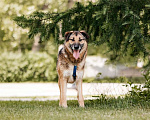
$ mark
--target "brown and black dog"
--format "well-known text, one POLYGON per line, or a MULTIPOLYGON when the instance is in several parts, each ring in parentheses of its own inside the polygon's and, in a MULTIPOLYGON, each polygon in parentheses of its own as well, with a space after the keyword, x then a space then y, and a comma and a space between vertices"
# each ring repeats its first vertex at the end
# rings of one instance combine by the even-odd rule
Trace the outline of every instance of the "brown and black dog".
POLYGON ((76 83, 77 96, 79 104, 79 106, 84 107, 84 101, 82 93, 82 80, 84 71, 85 61, 87 54, 87 48, 88 46, 87 41, 89 37, 87 33, 84 31, 70 31, 65 33, 65 40, 63 48, 59 51, 57 62, 58 81, 58 83, 60 91, 60 99, 59 106, 66 107, 67 107, 67 101, 66 97, 67 83, 76 83), (76 69, 75 67, 76 65, 76 69))

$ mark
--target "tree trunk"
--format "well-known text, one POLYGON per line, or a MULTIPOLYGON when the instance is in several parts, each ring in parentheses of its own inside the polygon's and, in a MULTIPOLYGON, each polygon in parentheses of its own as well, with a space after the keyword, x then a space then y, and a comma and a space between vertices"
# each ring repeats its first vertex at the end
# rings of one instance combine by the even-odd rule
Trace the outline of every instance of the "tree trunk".
MULTIPOLYGON (((68 0, 67 9, 71 9, 73 7, 74 1, 75 0, 68 0)), ((60 27, 59 40, 63 40, 62 29, 62 23, 60 23, 59 26, 60 27)))
POLYGON ((72 0, 68 0, 68 9, 71 9, 73 7, 74 1, 72 0))
MULTIPOLYGON (((74 1, 75 0, 68 0, 67 9, 71 9, 73 7, 74 1)), ((59 26, 60 27, 59 40, 63 40, 62 29, 62 23, 60 23, 59 26)), ((58 48, 58 52, 63 48, 63 44, 60 44, 58 48)))
MULTIPOLYGON (((39 43, 40 39, 40 34, 36 34, 38 35, 34 36, 34 42, 32 46, 32 51, 34 52, 38 52, 40 50, 41 44, 39 43)), ((42 10, 48 9, 48 3, 47 5, 43 5, 42 10)))
POLYGON ((40 34, 36 34, 38 35, 34 36, 34 42, 32 46, 32 51, 34 52, 38 52, 40 49, 40 42, 39 44, 40 38, 40 34))

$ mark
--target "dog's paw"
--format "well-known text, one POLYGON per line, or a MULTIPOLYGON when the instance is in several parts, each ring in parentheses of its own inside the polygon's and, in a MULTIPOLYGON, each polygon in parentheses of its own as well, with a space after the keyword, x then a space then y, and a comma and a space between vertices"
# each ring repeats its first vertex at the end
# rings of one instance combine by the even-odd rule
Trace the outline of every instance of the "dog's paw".
POLYGON ((67 104, 65 104, 59 103, 59 107, 67 108, 67 104))
POLYGON ((78 106, 80 106, 80 107, 84 108, 84 104, 82 104, 78 106))
POLYGON ((59 105, 59 107, 65 108, 69 107, 66 105, 59 105))

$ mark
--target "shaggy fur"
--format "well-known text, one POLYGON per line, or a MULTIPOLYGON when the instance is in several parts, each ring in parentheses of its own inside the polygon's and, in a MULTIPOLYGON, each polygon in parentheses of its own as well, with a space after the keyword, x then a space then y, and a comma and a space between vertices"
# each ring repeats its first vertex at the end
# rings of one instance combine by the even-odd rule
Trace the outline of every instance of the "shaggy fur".
POLYGON ((70 31, 65 33, 65 40, 63 48, 59 51, 58 55, 57 64, 57 69, 59 80, 58 78, 58 83, 60 91, 60 99, 59 106, 66 107, 67 107, 66 93, 67 87, 67 83, 76 83, 77 96, 79 104, 79 106, 84 107, 84 101, 82 93, 82 80, 84 71, 85 61, 87 53, 87 39, 89 38, 87 33, 84 31, 70 31), (73 74, 73 70, 75 64, 77 67, 76 75, 76 79, 74 79, 72 75, 73 74))

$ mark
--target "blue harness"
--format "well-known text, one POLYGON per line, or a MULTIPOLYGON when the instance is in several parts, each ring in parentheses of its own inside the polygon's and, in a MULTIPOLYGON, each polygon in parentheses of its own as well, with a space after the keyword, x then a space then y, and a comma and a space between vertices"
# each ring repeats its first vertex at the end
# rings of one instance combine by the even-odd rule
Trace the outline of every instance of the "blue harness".
POLYGON ((76 72, 77 66, 74 66, 73 73, 73 77, 75 81, 76 79, 76 72))

